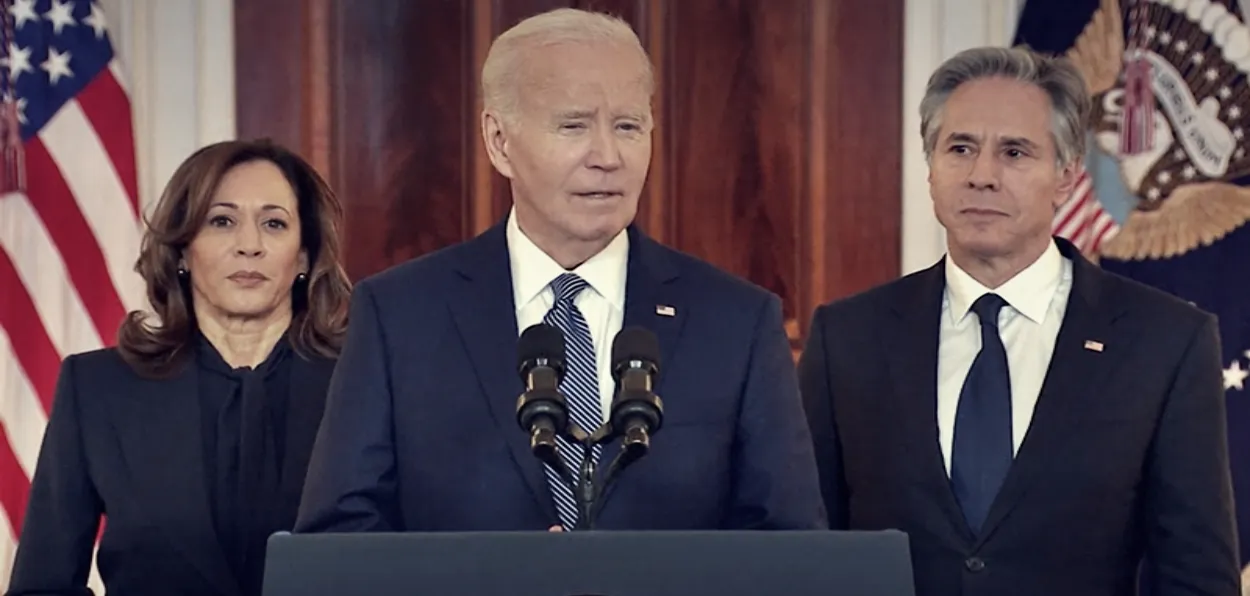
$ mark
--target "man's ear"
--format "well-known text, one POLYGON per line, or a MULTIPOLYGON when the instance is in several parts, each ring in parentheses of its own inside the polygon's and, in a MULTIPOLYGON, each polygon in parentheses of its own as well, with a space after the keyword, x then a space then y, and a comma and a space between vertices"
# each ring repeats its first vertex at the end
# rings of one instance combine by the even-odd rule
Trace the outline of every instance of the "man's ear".
POLYGON ((508 141, 503 120, 499 114, 491 111, 483 110, 481 117, 481 129, 484 143, 491 162, 497 171, 506 178, 513 178, 513 169, 508 154, 508 141))
POLYGON ((1065 165, 1061 166, 1060 173, 1060 180, 1055 198, 1053 202, 1056 209, 1060 208, 1069 198, 1075 187, 1080 176, 1084 169, 1082 160, 1075 159, 1065 165))

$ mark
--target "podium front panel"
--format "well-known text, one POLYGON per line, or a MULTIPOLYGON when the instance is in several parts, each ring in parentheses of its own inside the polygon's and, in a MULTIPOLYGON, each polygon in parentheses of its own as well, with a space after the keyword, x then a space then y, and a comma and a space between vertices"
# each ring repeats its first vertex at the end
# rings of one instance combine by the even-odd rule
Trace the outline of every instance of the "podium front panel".
POLYGON ((263 596, 313 596, 345 594, 443 596, 689 596, 693 594, 725 596, 836 596, 915 596, 906 534, 898 532, 764 531, 659 532, 597 531, 581 532, 420 533, 275 535, 269 540, 263 596))

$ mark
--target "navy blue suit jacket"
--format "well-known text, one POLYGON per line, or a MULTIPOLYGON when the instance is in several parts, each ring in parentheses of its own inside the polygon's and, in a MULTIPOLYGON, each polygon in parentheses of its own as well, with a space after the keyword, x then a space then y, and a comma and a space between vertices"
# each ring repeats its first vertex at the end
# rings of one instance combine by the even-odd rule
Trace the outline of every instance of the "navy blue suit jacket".
MULTIPOLYGON (((528 435, 516 424, 516 399, 525 390, 516 370, 517 327, 504 225, 500 224, 475 239, 405 263, 361 282, 354 291, 348 339, 331 382, 325 415, 315 444, 295 532, 544 530, 559 522, 541 464, 529 450, 528 435)), ((658 335, 663 365, 655 389, 664 401, 665 421, 647 456, 624 471, 602 499, 598 527, 605 529, 820 529, 826 526, 812 447, 777 297, 693 258, 659 245, 631 227, 624 326, 642 325, 658 335), (657 315, 657 305, 673 306, 676 316, 657 315)), ((619 450, 619 441, 605 446, 601 460, 608 463, 619 450)))

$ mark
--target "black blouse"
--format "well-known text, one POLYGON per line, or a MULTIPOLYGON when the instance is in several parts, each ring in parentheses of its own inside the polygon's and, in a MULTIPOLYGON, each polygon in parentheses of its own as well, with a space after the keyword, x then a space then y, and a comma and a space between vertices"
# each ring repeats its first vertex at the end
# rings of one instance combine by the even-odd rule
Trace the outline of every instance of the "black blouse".
POLYGON ((266 360, 256 367, 231 368, 209 341, 201 335, 197 347, 197 363, 200 370, 198 386, 206 477, 211 514, 220 546, 233 570, 244 595, 259 596, 261 592, 266 539, 283 524, 278 511, 279 482, 284 454, 286 413, 292 361, 291 349, 285 337, 280 340, 266 360))

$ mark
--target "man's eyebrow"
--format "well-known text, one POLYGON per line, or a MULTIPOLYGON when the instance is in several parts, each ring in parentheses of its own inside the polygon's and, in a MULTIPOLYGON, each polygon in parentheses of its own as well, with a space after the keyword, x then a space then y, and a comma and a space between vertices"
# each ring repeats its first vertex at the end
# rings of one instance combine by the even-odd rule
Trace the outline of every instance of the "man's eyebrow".
POLYGON ((1022 147, 1034 150, 1038 149, 1040 146, 1033 141, 1025 137, 1010 136, 1002 139, 1001 145, 1022 147))
POLYGON ((948 143, 953 142, 976 143, 980 143, 980 139, 976 136, 970 133, 960 132, 954 132, 947 136, 946 141, 948 143))

